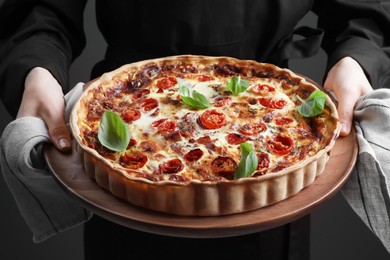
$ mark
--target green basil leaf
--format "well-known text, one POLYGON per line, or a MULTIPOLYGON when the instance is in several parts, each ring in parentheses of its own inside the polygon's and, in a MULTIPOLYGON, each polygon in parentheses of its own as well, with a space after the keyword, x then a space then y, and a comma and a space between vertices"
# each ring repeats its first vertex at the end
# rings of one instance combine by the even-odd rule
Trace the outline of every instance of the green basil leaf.
POLYGON ((301 105, 297 107, 297 110, 302 116, 307 117, 313 117, 322 113, 324 109, 326 98, 326 94, 320 90, 316 90, 305 100, 298 96, 296 97, 301 101, 301 105))
POLYGON ((179 80, 179 84, 180 84, 179 88, 179 92, 181 99, 184 103, 192 108, 197 109, 205 109, 211 106, 206 97, 202 94, 194 90, 191 90, 189 86, 184 84, 183 81, 179 80))
POLYGON ((258 159, 256 154, 252 147, 252 145, 246 142, 240 144, 241 153, 241 157, 240 162, 234 175, 234 179, 237 179, 245 177, 251 177, 256 170, 258 165, 258 159))
POLYGON ((98 133, 98 138, 101 144, 110 150, 123 153, 126 149, 129 143, 130 139, 130 133, 128 128, 126 124, 119 115, 111 111, 106 110, 103 115, 99 126, 98 133))
POLYGON ((248 87, 249 85, 249 81, 245 80, 242 80, 240 77, 234 76, 227 82, 226 86, 229 91, 235 96, 236 96, 240 93, 245 91, 248 87))

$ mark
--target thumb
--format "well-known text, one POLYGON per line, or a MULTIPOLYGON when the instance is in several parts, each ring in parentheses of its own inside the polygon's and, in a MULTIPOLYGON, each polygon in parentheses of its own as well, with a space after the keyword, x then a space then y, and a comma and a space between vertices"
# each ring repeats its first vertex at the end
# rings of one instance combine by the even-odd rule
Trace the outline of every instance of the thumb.
POLYGON ((353 115, 354 107, 356 100, 356 99, 340 95, 338 105, 338 111, 341 127, 340 136, 345 136, 349 134, 350 133, 353 122, 353 115))
POLYGON ((60 117, 56 118, 45 119, 48 129, 50 138, 55 147, 62 152, 70 152, 71 148, 71 143, 69 134, 65 123, 63 117, 60 117))

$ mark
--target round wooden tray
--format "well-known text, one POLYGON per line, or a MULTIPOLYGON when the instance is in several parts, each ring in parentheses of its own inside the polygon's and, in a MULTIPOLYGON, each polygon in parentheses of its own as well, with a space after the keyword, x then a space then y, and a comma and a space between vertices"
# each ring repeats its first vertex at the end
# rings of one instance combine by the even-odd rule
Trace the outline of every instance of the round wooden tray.
POLYGON ((59 152, 51 145, 46 145, 44 153, 48 167, 57 181, 68 193, 79 201, 82 205, 96 214, 113 222, 142 231, 163 235, 198 238, 226 237, 247 234, 272 228, 288 223, 308 214, 339 191, 347 179, 356 161, 357 151, 356 133, 352 132, 349 136, 338 139, 331 153, 330 159, 322 175, 317 177, 314 183, 293 196, 276 204, 245 213, 214 217, 185 217, 156 212, 135 206, 123 200, 117 198, 97 185, 94 180, 89 178, 85 173, 82 165, 75 151, 69 154, 63 154, 59 152))

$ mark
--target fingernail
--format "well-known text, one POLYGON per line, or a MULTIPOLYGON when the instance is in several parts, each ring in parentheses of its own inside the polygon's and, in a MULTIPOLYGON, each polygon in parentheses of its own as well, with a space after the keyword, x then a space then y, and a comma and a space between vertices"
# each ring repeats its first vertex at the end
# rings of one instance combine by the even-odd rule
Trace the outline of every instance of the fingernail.
POLYGON ((349 132, 349 128, 347 124, 343 123, 341 123, 341 132, 344 134, 348 134, 349 132))
POLYGON ((66 149, 70 147, 70 144, 68 140, 64 138, 60 138, 62 139, 59 139, 58 144, 60 149, 66 149))

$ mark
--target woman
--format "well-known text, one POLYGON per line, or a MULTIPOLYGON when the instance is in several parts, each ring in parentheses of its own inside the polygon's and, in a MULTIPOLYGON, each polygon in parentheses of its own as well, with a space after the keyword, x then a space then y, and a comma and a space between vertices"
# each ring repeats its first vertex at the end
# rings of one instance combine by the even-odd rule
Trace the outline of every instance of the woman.
MULTIPOLYGON (((386 86, 390 81, 387 71, 390 66, 389 40, 390 32, 389 4, 379 2, 341 1, 277 1, 273 0, 253 1, 125 1, 108 1, 96 0, 98 25, 108 44, 105 59, 97 64, 92 71, 91 79, 129 62, 152 58, 181 54, 222 55, 273 63, 280 66, 287 66, 289 58, 304 57, 315 53, 321 42, 329 57, 324 87, 334 92, 339 101, 339 113, 343 127, 340 135, 347 135, 351 129, 353 108, 358 98, 376 88, 386 86), (295 25, 311 9, 319 15, 319 29, 300 28, 294 32, 295 25), (295 33, 307 38, 299 41, 293 41, 295 33)), ((9 0, 4 3, 0 10, 0 24, 5 25, 0 28, 1 45, 0 50, 0 94, 9 112, 16 117, 32 116, 41 117, 46 122, 53 144, 61 151, 69 151, 71 146, 63 118, 63 93, 67 86, 67 75, 70 64, 80 53, 85 43, 82 27, 82 18, 85 1, 76 0, 56 1, 43 0, 38 2, 23 0, 9 0)), ((126 259, 130 257, 164 256, 172 258, 188 256, 207 258, 220 258, 309 259, 309 221, 308 217, 284 226, 264 232, 231 238, 215 239, 192 239, 164 237, 123 228, 96 216, 85 225, 85 245, 86 259, 126 259)))

